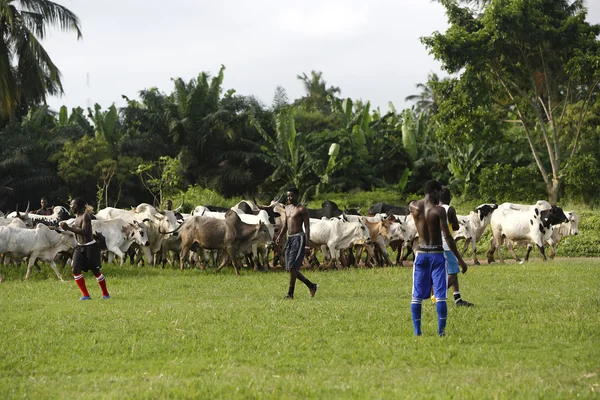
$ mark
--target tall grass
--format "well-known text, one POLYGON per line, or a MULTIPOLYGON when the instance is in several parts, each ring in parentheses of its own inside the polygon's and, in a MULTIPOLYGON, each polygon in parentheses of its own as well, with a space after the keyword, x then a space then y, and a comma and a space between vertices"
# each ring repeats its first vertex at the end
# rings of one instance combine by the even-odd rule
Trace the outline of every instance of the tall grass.
POLYGON ((435 309, 430 303, 423 306, 423 337, 413 337, 410 310, 411 269, 407 268, 387 268, 305 273, 321 286, 315 298, 310 298, 306 287, 298 282, 295 301, 281 300, 287 289, 286 273, 255 273, 245 270, 236 278, 231 270, 203 272, 108 266, 104 268, 112 300, 100 300, 100 291, 93 277, 86 275, 93 301, 78 302, 79 293, 74 282, 59 283, 47 267, 28 282, 22 281, 24 268, 0 267, 6 281, 0 285, 0 399, 33 398, 361 398, 597 398, 600 391, 600 278, 598 260, 576 259, 558 262, 471 267, 460 279, 463 297, 477 305, 470 309, 449 307, 447 337, 437 338, 435 309))

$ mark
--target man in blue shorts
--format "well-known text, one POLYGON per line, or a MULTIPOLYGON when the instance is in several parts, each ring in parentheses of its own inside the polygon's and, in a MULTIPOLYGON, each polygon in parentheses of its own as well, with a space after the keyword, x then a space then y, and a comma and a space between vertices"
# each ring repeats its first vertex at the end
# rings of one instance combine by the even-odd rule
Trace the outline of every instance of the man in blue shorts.
MULTIPOLYGON (((446 240, 442 237, 443 248, 447 263, 448 284, 448 288, 452 287, 455 306, 462 306, 471 307, 475 305, 462 299, 459 289, 458 276, 459 270, 458 261, 448 246, 446 240)), ((459 229, 459 224, 456 212, 453 206, 449 205, 452 197, 450 191, 447 187, 443 187, 440 198, 440 204, 445 210, 447 214, 448 224, 450 232, 453 237, 453 232, 459 229)), ((462 273, 466 273, 467 269, 466 265, 462 269, 462 273)))
POLYGON ((412 317, 415 335, 421 336, 421 325, 422 301, 430 297, 432 283, 436 302, 436 309, 438 317, 438 335, 444 336, 447 316, 447 283, 446 260, 443 249, 442 240, 442 234, 446 239, 449 247, 456 257, 459 264, 462 268, 466 268, 466 264, 458 252, 455 242, 448 228, 446 212, 443 207, 438 205, 442 188, 441 182, 430 180, 424 186, 425 198, 418 201, 412 201, 409 205, 410 212, 414 219, 419 236, 413 268, 413 288, 411 306, 412 317))

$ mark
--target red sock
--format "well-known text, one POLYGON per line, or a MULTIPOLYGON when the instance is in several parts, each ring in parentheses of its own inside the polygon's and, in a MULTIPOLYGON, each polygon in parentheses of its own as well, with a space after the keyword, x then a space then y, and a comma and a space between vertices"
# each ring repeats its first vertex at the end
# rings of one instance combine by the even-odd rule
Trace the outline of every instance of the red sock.
POLYGON ((85 280, 82 274, 76 275, 74 273, 74 279, 79 288, 84 296, 88 296, 89 298, 89 293, 86 286, 85 280))
POLYGON ((102 295, 104 296, 108 296, 109 295, 106 284, 105 278, 103 274, 101 273, 99 273, 99 274, 95 276, 102 291, 102 295))

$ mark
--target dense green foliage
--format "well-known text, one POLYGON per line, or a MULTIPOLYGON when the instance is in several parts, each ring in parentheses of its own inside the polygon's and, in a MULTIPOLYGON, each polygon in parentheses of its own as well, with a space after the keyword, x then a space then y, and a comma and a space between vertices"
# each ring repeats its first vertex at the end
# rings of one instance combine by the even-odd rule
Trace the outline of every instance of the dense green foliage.
MULTIPOLYGON (((458 74, 443 79, 432 73, 427 82, 416 85, 420 92, 407 98, 416 102, 412 109, 397 110, 390 102, 388 110, 373 109, 370 102, 341 97, 343 88, 328 85, 319 70, 297 75, 306 92, 299 99, 288 99, 285 89, 277 87, 271 106, 262 103, 253 97, 225 88, 226 72, 223 65, 213 77, 206 71, 188 81, 174 77, 172 90, 166 94, 153 87, 141 90, 137 100, 125 97, 126 105, 118 110, 115 106, 53 111, 43 105, 43 96, 31 95, 21 115, 14 115, 0 131, 0 208, 7 210, 47 195, 53 204, 67 203, 72 196, 82 196, 97 208, 108 206, 128 207, 144 202, 163 203, 165 197, 178 197, 189 190, 208 190, 224 198, 254 198, 264 203, 279 197, 286 187, 298 185, 306 203, 327 193, 344 205, 343 193, 395 191, 398 197, 365 200, 398 203, 414 197, 428 179, 440 179, 462 200, 530 202, 544 197, 552 202, 577 201, 593 206, 600 204, 600 55, 599 26, 586 23, 583 3, 558 0, 497 0, 481 2, 477 11, 453 0, 443 0, 449 20, 449 30, 423 38, 424 44, 448 71, 458 74)), ((63 9, 54 10, 42 0, 28 2, 6 1, 50 12, 50 25, 58 22, 61 28, 79 30, 77 17, 63 9)), ((14 108, 14 99, 4 98, 4 105, 14 108)), ((0 15, 5 22, 7 10, 0 8, 0 15)), ((60 87, 58 79, 47 92, 60 87)))
POLYGON ((103 269, 113 298, 108 301, 99 300, 99 286, 91 279, 87 280, 93 300, 79 303, 77 286, 73 282, 59 283, 47 267, 28 282, 22 282, 23 268, 0 266, 7 280, 0 285, 2 320, 0 327, 0 397, 4 399, 29 398, 229 398, 455 398, 466 399, 497 398, 595 398, 600 382, 598 374, 600 304, 597 293, 600 282, 597 260, 578 259, 520 265, 514 264, 474 267, 459 277, 464 298, 476 304, 472 309, 449 307, 447 337, 437 338, 435 309, 428 301, 423 308, 423 337, 413 337, 410 310, 411 269, 405 267, 306 273, 321 286, 315 298, 309 298, 307 289, 298 285, 294 301, 281 300, 287 288, 287 274, 242 272, 242 277, 235 277, 232 270, 202 272, 107 266, 103 269))

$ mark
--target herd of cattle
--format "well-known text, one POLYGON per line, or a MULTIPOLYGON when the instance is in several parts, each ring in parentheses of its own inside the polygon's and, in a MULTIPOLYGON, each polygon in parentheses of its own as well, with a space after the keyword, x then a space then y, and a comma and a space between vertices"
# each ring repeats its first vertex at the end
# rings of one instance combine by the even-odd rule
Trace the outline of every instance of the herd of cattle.
MULTIPOLYGON (((158 209, 144 202, 131 211, 109 207, 98 211, 92 219, 93 234, 111 263, 116 254, 122 266, 129 255, 133 264, 144 262, 154 265, 167 262, 174 252, 173 263, 178 262, 181 269, 198 264, 203 270, 210 262, 217 263, 219 269, 231 263, 237 276, 244 260, 253 270, 275 268, 283 264, 282 249, 275 241, 282 225, 285 214, 284 204, 274 202, 268 206, 261 206, 249 201, 242 201, 229 209, 211 206, 198 206, 189 214, 180 213, 181 207, 172 211, 158 209)), ((306 267, 332 267, 392 265, 387 247, 397 250, 396 265, 402 265, 402 254, 408 255, 417 236, 416 226, 407 208, 378 202, 370 208, 367 216, 362 216, 355 210, 340 210, 334 202, 325 201, 320 209, 309 209, 311 255, 305 258, 306 267), (319 264, 316 253, 321 250, 324 264, 319 264)), ((492 232, 487 262, 493 262, 496 251, 501 262, 500 245, 504 244, 516 260, 520 261, 513 249, 514 245, 528 245, 526 261, 533 246, 537 246, 545 260, 544 245, 549 245, 554 258, 556 245, 562 236, 578 234, 578 217, 575 212, 567 212, 543 200, 533 205, 524 205, 512 203, 481 205, 467 215, 458 215, 460 227, 454 234, 456 240, 465 240, 463 254, 470 245, 473 251, 473 262, 478 265, 476 245, 489 225, 492 232)), ((56 206, 52 215, 45 216, 16 212, 0 217, 0 253, 6 262, 27 262, 26 280, 37 260, 48 262, 61 280, 61 275, 54 261, 60 256, 67 260, 77 244, 74 234, 57 228, 60 221, 74 222, 65 207, 56 206)))

